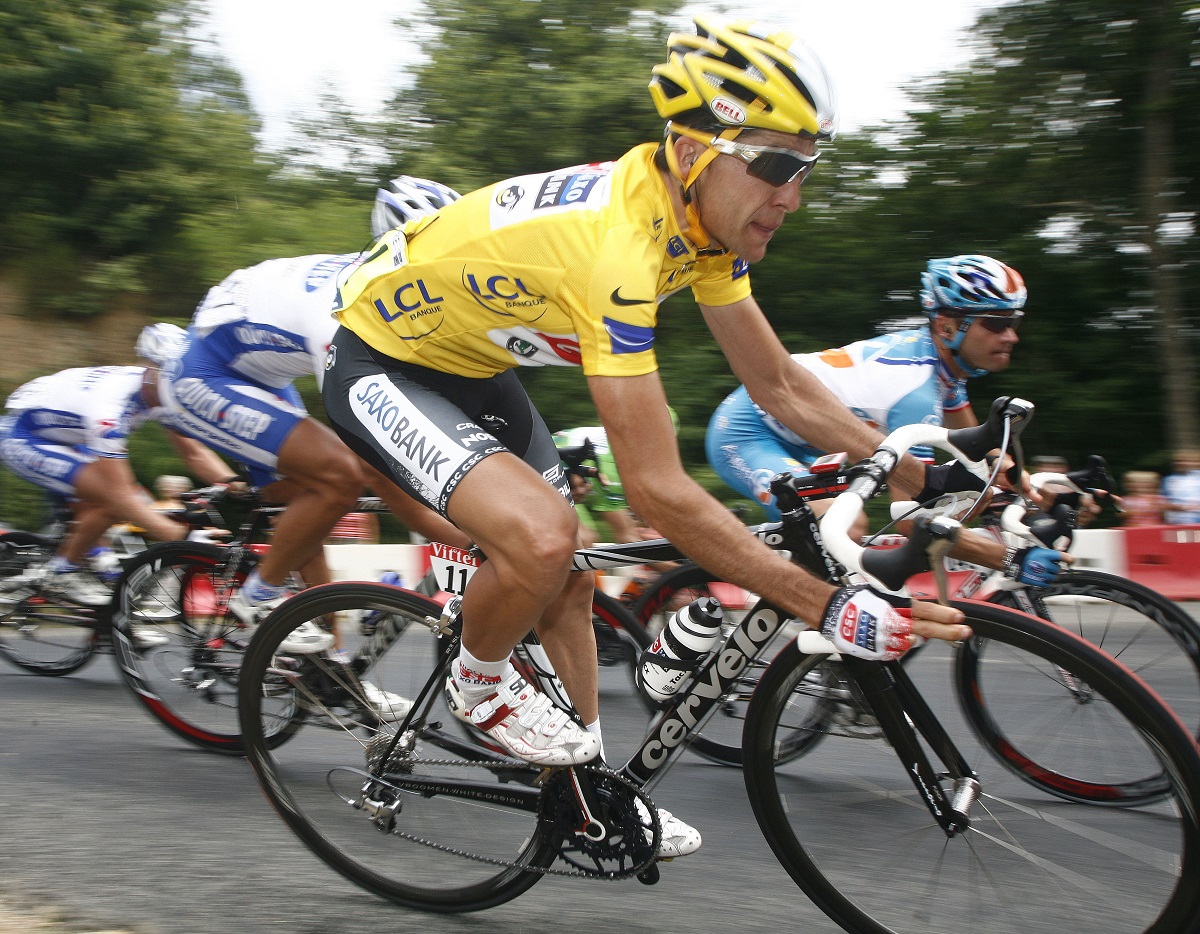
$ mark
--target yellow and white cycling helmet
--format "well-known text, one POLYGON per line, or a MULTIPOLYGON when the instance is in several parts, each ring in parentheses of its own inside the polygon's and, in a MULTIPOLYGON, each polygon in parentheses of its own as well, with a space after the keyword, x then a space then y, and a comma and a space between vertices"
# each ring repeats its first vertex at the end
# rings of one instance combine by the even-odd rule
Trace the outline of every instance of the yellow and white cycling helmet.
POLYGON ((806 136, 819 140, 834 140, 837 128, 836 102, 832 82, 817 55, 789 32, 769 31, 758 24, 742 20, 726 24, 706 15, 695 18, 696 34, 672 33, 668 40, 669 61, 655 66, 649 88, 658 113, 665 119, 694 129, 733 130, 756 128, 806 136))
POLYGON ((688 230, 684 234, 703 250, 709 242, 689 190, 709 163, 721 152, 738 156, 749 164, 747 172, 777 186, 808 175, 818 156, 803 156, 791 150, 733 145, 733 141, 744 129, 762 129, 803 136, 817 141, 833 141, 838 128, 833 84, 817 55, 789 32, 771 31, 745 20, 726 24, 707 16, 695 17, 696 34, 673 33, 668 40, 668 62, 654 66, 649 90, 658 112, 667 122, 666 135, 681 134, 705 144, 706 150, 686 174, 679 165, 672 145, 665 146, 666 165, 681 184, 687 212, 688 230))

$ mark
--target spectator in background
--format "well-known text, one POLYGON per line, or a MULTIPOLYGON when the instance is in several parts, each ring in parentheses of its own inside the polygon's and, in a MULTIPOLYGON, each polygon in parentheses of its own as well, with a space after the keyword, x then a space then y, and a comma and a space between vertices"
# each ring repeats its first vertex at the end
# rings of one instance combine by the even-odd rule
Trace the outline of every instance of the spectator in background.
POLYGON ((1167 503, 1166 522, 1170 524, 1200 524, 1200 450, 1184 449, 1176 452, 1174 459, 1174 472, 1162 479, 1161 492, 1167 503))
POLYGON ((357 511, 347 513, 336 522, 325 543, 333 545, 346 544, 378 544, 380 540, 380 527, 378 515, 374 513, 357 511))
POLYGON ((1144 527, 1164 524, 1167 500, 1159 493, 1161 478, 1157 472, 1136 470, 1126 472, 1124 476, 1125 492, 1121 499, 1123 514, 1123 525, 1130 527, 1144 527))
POLYGON ((1047 472, 1054 473, 1066 473, 1070 470, 1068 460, 1064 457, 1057 455, 1040 455, 1032 458, 1030 463, 1031 473, 1047 472))

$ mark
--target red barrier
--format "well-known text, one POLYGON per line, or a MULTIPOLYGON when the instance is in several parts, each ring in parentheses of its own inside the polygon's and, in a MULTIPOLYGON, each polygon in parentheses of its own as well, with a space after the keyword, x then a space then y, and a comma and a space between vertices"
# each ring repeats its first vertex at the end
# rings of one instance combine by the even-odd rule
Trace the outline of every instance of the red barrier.
POLYGON ((1164 525, 1123 529, 1126 554, 1126 576, 1174 600, 1200 600, 1200 525, 1164 525))

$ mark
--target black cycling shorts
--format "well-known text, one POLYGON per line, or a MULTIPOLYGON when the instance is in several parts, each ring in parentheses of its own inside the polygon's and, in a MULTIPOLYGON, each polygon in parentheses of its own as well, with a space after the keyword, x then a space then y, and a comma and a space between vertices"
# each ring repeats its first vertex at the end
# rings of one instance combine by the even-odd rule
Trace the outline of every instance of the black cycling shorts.
POLYGON ((370 348, 354 332, 339 327, 326 358, 323 391, 324 405, 334 430, 353 451, 408 492, 445 516, 452 492, 471 469, 489 455, 505 450, 518 456, 545 477, 570 502, 569 485, 553 439, 513 370, 487 378, 461 377, 393 359, 370 348))

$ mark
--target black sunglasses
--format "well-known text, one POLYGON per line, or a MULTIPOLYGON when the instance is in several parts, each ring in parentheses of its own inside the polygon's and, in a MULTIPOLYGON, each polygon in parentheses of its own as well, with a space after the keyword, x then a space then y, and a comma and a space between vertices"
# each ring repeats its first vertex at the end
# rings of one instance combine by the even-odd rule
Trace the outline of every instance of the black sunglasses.
POLYGON ((975 315, 969 316, 969 321, 979 321, 984 328, 993 333, 999 334, 1010 328, 1017 332, 1024 316, 1024 311, 1015 311, 1008 315, 975 315))
POLYGON ((819 153, 807 155, 791 149, 743 144, 717 137, 708 142, 711 147, 721 153, 737 157, 747 163, 747 173, 777 188, 798 179, 802 185, 818 161, 819 153))

